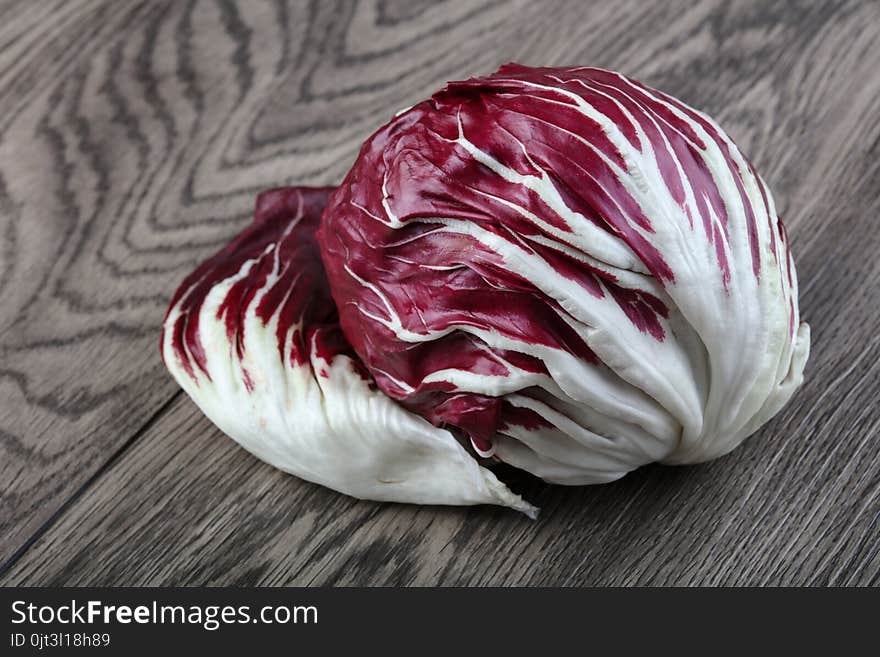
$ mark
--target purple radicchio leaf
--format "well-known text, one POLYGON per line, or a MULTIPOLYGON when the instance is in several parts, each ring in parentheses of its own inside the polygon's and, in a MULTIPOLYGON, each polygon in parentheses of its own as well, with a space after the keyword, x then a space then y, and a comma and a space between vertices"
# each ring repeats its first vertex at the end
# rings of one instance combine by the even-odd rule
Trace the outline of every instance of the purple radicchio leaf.
POLYGON ((286 188, 267 191, 258 197, 254 221, 228 245, 187 277, 173 298, 164 326, 162 349, 166 365, 183 388, 218 427, 258 457, 287 472, 356 497, 379 500, 445 504, 491 503, 509 506, 533 516, 536 510, 508 490, 490 471, 480 466, 449 432, 408 411, 377 390, 341 332, 314 236, 330 189, 286 188))

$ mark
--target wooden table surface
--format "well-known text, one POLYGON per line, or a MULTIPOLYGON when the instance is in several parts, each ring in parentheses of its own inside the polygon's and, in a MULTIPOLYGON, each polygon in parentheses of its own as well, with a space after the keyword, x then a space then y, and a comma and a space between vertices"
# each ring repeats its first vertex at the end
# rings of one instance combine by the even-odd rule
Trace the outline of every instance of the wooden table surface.
POLYGON ((585 2, 240 1, 0 0, 0 563, 0 583, 8 585, 377 584, 877 584, 880 579, 880 200, 880 3, 819 1, 585 2), (397 110, 425 97, 448 80, 486 73, 510 59, 527 64, 583 64, 621 70, 711 113, 724 125, 769 181, 788 227, 801 281, 801 313, 812 325, 813 343, 804 386, 781 414, 730 456, 698 467, 646 467, 611 485, 577 488, 551 487, 524 475, 504 474, 543 510, 537 522, 502 509, 418 507, 358 501, 280 473, 244 452, 206 420, 165 371, 158 354, 159 328, 171 293, 187 272, 247 223, 257 191, 280 183, 329 184, 340 181, 363 139, 397 110))

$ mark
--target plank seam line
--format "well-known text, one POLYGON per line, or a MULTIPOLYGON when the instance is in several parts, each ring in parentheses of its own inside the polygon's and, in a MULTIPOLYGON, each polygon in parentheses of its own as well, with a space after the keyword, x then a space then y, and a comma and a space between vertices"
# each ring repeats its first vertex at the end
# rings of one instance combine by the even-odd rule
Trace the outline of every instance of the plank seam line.
POLYGON ((126 440, 91 476, 60 505, 58 509, 35 530, 0 566, 0 578, 6 575, 12 568, 39 539, 65 514, 70 507, 83 496, 86 491, 117 463, 125 452, 145 433, 157 422, 176 399, 183 393, 183 389, 179 389, 152 414, 131 437, 126 440))

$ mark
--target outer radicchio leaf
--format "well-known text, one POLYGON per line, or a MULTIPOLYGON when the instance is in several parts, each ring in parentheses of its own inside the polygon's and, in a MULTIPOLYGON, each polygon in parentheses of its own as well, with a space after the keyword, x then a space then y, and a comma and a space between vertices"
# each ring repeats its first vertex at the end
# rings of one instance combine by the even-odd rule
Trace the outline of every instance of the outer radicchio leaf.
POLYGON ((164 324, 162 351, 167 368, 204 413, 221 429, 256 456, 289 473, 360 498, 421 503, 454 504, 489 503, 510 506, 531 515, 536 512, 468 454, 450 432, 403 408, 376 388, 371 375, 361 365, 341 331, 319 255, 315 234, 330 188, 289 188, 267 191, 258 197, 255 219, 238 237, 186 278, 174 296, 164 324))
POLYGON ((552 481, 573 484, 610 481, 647 462, 693 463, 726 454, 777 412, 800 383, 809 348, 809 326, 799 320, 795 267, 769 189, 732 141, 713 120, 677 100, 616 73, 589 68, 536 69, 507 64, 492 76, 454 83, 396 117, 367 141, 346 180, 332 195, 319 232, 322 256, 345 335, 382 391, 436 425, 458 427, 470 436, 475 448, 552 481))

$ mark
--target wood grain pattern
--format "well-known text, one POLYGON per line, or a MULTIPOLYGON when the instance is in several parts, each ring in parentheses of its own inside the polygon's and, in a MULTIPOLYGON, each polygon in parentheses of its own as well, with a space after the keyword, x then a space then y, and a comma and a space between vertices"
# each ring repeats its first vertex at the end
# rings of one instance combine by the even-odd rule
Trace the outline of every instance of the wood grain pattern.
POLYGON ((868 0, 837 2, 571 2, 210 1, 12 0, 0 4, 0 298, 0 556, 3 584, 880 584, 880 259, 880 197, 880 4, 868 0), (246 222, 257 190, 284 183, 329 184, 340 180, 364 138, 397 110, 427 95, 444 81, 490 71, 508 59, 530 64, 587 64, 622 70, 716 115, 770 183, 788 227, 801 279, 801 311, 814 330, 806 385, 776 419, 731 456, 699 467, 643 469, 612 485, 562 489, 507 471, 504 475, 544 509, 537 523, 498 509, 420 508, 359 502, 276 472, 224 438, 177 389, 158 358, 158 331, 168 298, 181 277, 246 222))

